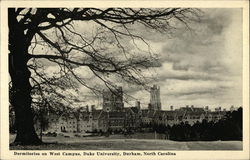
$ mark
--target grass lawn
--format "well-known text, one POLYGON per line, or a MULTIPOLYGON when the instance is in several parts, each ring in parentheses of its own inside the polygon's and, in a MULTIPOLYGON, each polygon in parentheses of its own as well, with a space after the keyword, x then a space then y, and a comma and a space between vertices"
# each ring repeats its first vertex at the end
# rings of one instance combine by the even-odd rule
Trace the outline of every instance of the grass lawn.
MULTIPOLYGON (((42 137, 44 142, 54 143, 52 144, 48 144, 36 146, 10 146, 10 150, 242 150, 242 141, 203 141, 183 142, 179 142, 168 140, 143 139, 127 139, 125 138, 121 139, 116 136, 112 137, 75 137, 67 138, 60 136, 55 137, 42 137)), ((10 135, 10 142, 14 141, 14 135, 10 135)))

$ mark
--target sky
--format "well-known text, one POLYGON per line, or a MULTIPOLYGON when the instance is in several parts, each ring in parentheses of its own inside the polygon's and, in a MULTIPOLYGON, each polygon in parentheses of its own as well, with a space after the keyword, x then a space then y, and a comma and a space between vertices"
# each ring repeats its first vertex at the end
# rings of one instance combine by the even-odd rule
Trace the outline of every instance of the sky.
MULTIPOLYGON (((242 54, 243 50, 242 41, 242 9, 217 9, 202 9, 203 13, 200 22, 190 24, 191 32, 186 28, 182 28, 175 31, 172 36, 166 35, 162 33, 151 32, 146 30, 138 30, 138 34, 144 35, 153 52, 158 55, 161 65, 154 69, 156 80, 151 83, 160 86, 162 109, 169 110, 171 105, 175 108, 183 107, 187 105, 193 105, 197 107, 209 106, 211 109, 220 106, 228 109, 232 105, 237 107, 242 105, 242 54)), ((130 94, 141 102, 143 108, 146 108, 150 100, 150 96, 149 92, 137 89, 128 85, 123 85, 124 92, 130 94)), ((85 96, 79 95, 85 104, 94 104, 98 107, 101 107, 101 100, 89 95, 89 99, 86 101, 86 88, 80 86, 80 89, 85 96)), ((53 73, 54 66, 47 66, 48 73, 53 73)), ((81 68, 78 68, 79 72, 85 76, 89 75, 88 71, 82 72, 81 68)), ((134 100, 129 104, 135 104, 134 100)))
MULTIPOLYGON (((160 53, 160 58, 162 62, 162 66, 157 69, 158 81, 155 83, 161 87, 161 101, 163 109, 169 109, 170 104, 177 108, 186 105, 193 105, 199 107, 207 105, 211 108, 220 106, 224 108, 228 108, 232 105, 237 106, 242 106, 242 17, 241 19, 242 11, 239 9, 203 9, 204 15, 201 19, 201 23, 192 25, 194 31, 188 32, 185 30, 178 31, 173 38, 167 39, 154 37, 152 40, 155 51, 160 53)), ((136 97, 141 97, 141 101, 148 102, 149 98, 138 92, 136 97)))

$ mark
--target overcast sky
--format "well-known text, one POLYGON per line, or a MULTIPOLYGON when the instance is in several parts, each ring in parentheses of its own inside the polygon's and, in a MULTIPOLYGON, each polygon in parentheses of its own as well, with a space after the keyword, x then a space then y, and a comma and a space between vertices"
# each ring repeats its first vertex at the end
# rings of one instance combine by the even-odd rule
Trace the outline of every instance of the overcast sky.
MULTIPOLYGON (((143 34, 151 46, 152 50, 159 55, 161 66, 154 69, 157 79, 157 80, 151 84, 158 84, 161 88, 161 101, 163 109, 170 109, 170 104, 177 108, 188 105, 193 105, 197 107, 202 107, 207 105, 211 108, 220 106, 223 108, 229 108, 231 105, 238 106, 242 105, 242 9, 203 9, 204 14, 199 23, 190 24, 193 30, 181 29, 177 31, 170 37, 163 34, 141 30, 139 34, 143 34)), ((143 91, 138 91, 137 89, 126 86, 123 86, 125 92, 129 93, 142 102, 142 107, 146 108, 150 98, 149 92, 143 91)), ((83 103, 95 104, 100 107, 101 98, 99 101, 92 99, 94 101, 85 102, 83 103)), ((53 69, 53 66, 47 68, 51 74, 53 69)), ((81 86, 82 93, 86 93, 85 89, 81 86)), ((81 74, 88 75, 87 70, 84 74, 81 70, 81 74)), ((131 104, 135 104, 132 100, 131 104)))
MULTIPOLYGON (((208 105, 213 108, 214 107, 221 106, 224 108, 228 108, 232 105, 238 106, 242 104, 242 17, 242 11, 239 9, 205 9, 201 22, 192 26, 196 30, 191 33, 183 30, 175 34, 174 38, 168 39, 154 37, 152 40, 153 45, 156 51, 160 53, 162 64, 162 66, 156 70, 158 74, 159 81, 157 83, 161 88, 161 97, 162 107, 168 110, 170 105, 177 107, 188 105, 194 105, 198 107, 208 105)), ((137 92, 137 97, 140 97, 142 102, 149 102, 149 97, 137 92)))

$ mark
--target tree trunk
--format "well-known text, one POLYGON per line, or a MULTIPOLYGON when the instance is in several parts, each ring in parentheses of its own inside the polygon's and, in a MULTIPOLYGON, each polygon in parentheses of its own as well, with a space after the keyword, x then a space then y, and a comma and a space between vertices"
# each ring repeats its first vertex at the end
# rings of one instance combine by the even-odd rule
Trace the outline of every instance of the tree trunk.
POLYGON ((41 142, 36 133, 34 127, 33 118, 33 114, 31 108, 31 100, 32 102, 31 93, 32 88, 30 84, 29 79, 31 74, 27 67, 27 63, 29 59, 28 56, 28 48, 30 44, 25 37, 24 32, 21 25, 18 24, 15 13, 15 9, 11 8, 8 10, 9 30, 9 73, 11 78, 12 86, 10 90, 10 104, 14 107, 15 115, 15 121, 17 132, 16 138, 14 143, 23 145, 34 144, 40 144, 41 142))

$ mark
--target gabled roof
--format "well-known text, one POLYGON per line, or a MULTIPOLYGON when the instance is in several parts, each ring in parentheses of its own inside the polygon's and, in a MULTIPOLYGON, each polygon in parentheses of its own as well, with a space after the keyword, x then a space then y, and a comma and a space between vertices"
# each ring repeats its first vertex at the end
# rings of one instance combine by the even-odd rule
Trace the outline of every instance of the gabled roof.
POLYGON ((132 107, 126 107, 125 109, 124 107, 122 111, 126 113, 132 113, 130 114, 134 113, 132 109, 130 108, 132 107))
POLYGON ((133 112, 134 113, 136 114, 139 113, 139 108, 137 107, 130 107, 130 108, 133 112))
POLYGON ((155 116, 156 111, 154 110, 149 110, 148 115, 146 115, 150 118, 154 118, 155 116))
POLYGON ((87 121, 89 118, 89 112, 85 111, 82 112, 81 111, 79 116, 81 120, 87 121))
POLYGON ((110 117, 108 118, 112 118, 110 119, 115 118, 125 118, 125 112, 113 111, 109 112, 101 111, 99 115, 98 114, 98 119, 107 119, 108 115, 110 117))
POLYGON ((196 116, 204 114, 205 116, 206 112, 204 109, 204 108, 187 107, 182 107, 182 108, 175 110, 178 112, 176 112, 178 116, 189 116, 187 115, 192 116, 196 116))
POLYGON ((104 112, 101 110, 96 110, 92 111, 93 120, 94 118, 95 120, 99 119, 99 118, 101 114, 101 112, 104 112))
POLYGON ((142 117, 147 117, 149 110, 147 109, 143 109, 142 111, 141 109, 142 117))
POLYGON ((121 112, 113 111, 114 112, 109 112, 109 118, 124 118, 125 116, 125 112, 121 112))
POLYGON ((225 115, 227 113, 223 111, 212 111, 214 112, 210 112, 209 114, 214 115, 225 115))
POLYGON ((175 111, 164 111, 165 115, 175 115, 176 114, 175 111))
POLYGON ((164 117, 165 117, 165 112, 163 111, 157 110, 156 112, 155 110, 154 116, 155 118, 164 117))
POLYGON ((108 116, 107 112, 102 111, 99 116, 98 119, 106 119, 108 116))

